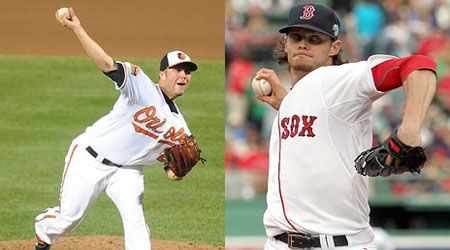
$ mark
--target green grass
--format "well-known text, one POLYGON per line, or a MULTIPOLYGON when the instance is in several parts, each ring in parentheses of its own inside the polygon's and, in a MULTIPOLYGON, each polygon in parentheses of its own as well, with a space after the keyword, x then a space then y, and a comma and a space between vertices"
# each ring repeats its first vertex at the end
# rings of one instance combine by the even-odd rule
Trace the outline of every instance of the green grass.
MULTIPOLYGON (((58 204, 59 189, 65 156, 72 139, 84 131, 86 127, 110 111, 118 95, 111 82, 86 58, 18 57, 0 57, 0 240, 29 239, 34 238, 34 217, 44 209, 58 204)), ((190 88, 186 95, 177 100, 191 131, 195 134, 203 152, 202 156, 209 160, 203 167, 200 163, 183 181, 175 182, 167 179, 160 166, 149 166, 145 168, 145 186, 144 205, 146 220, 149 225, 153 239, 167 239, 220 245, 224 245, 224 170, 223 166, 224 136, 224 62, 199 61, 199 71, 194 73, 190 88)), ((123 235, 120 215, 112 202, 103 193, 97 202, 80 225, 71 235, 123 235)), ((129 59, 139 65, 152 79, 156 80, 159 62, 155 60, 129 59)))

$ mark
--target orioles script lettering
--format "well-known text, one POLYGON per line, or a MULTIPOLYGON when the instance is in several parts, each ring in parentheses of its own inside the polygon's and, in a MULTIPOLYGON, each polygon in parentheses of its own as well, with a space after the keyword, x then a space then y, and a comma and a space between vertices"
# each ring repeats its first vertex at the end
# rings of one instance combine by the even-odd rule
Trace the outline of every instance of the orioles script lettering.
MULTIPOLYGON (((175 127, 171 127, 166 131, 162 130, 162 126, 168 121, 165 118, 161 120, 156 114, 158 112, 154 106, 148 106, 137 111, 133 117, 134 122, 132 123, 136 132, 143 134, 157 140, 160 134, 164 133, 163 137, 173 142, 181 143, 189 136, 185 132, 184 128, 176 129, 175 127)), ((163 143, 172 144, 164 140, 159 141, 163 143)))

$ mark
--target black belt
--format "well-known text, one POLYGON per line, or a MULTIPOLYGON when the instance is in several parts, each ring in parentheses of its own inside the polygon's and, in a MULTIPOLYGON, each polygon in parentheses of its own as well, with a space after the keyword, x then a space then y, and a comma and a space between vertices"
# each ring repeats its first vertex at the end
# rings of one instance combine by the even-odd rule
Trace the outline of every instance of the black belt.
MULTIPOLYGON (((312 248, 321 247, 320 240, 321 239, 317 236, 313 236, 296 233, 284 233, 273 237, 276 239, 285 243, 287 243, 289 248, 312 248)), ((345 235, 341 235, 339 236, 333 236, 334 245, 337 247, 342 246, 348 246, 348 242, 346 237, 345 235)))
MULTIPOLYGON (((123 166, 112 162, 109 160, 105 158, 101 161, 102 164, 110 166, 120 167, 123 166)), ((90 154, 95 158, 99 155, 98 154, 92 147, 88 146, 86 149, 86 151, 90 154)))

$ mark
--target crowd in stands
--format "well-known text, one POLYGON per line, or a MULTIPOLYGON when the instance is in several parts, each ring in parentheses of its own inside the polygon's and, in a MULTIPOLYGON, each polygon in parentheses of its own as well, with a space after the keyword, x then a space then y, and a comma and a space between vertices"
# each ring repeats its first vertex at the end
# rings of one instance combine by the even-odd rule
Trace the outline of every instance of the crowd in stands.
MULTIPOLYGON (((400 57, 415 54, 423 54, 432 57, 437 63, 438 79, 439 83, 437 93, 426 119, 422 135, 429 159, 421 175, 408 174, 386 178, 375 178, 374 181, 381 181, 392 196, 402 197, 420 194, 450 194, 450 12, 450 0, 370 0, 364 1, 330 0, 321 2, 335 9, 340 17, 342 28, 340 39, 344 41, 344 58, 350 62, 364 60, 374 54, 388 54, 400 57)), ((226 31, 226 148, 225 153, 226 175, 226 199, 249 199, 265 193, 268 167, 269 138, 275 111, 268 106, 256 100, 250 84, 257 70, 263 67, 275 69, 282 81, 289 85, 287 70, 277 65, 272 55, 273 46, 279 36, 278 29, 286 20, 287 12, 292 5, 306 1, 282 0, 226 0, 226 15, 225 19, 226 31)), ((400 125, 404 100, 403 90, 401 88, 380 99, 374 107, 374 143, 381 141, 400 125)), ((377 195, 381 192, 374 188, 371 195, 377 195)))

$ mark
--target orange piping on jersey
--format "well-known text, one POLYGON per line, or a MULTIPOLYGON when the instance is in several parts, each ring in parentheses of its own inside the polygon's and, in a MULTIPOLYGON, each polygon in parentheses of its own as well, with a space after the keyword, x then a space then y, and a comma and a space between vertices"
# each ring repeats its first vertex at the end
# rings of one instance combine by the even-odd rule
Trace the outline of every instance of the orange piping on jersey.
POLYGON ((280 127, 280 117, 279 119, 280 113, 278 113, 277 117, 278 121, 277 124, 279 136, 279 146, 278 151, 279 149, 278 164, 278 182, 280 199, 282 206, 283 213, 285 218, 288 223, 295 231, 299 232, 293 225, 288 218, 286 214, 284 203, 282 195, 281 186, 281 182, 280 178, 281 174, 280 175, 281 165, 281 140, 282 142, 280 127))
POLYGON ((76 144, 75 144, 71 152, 71 154, 68 162, 66 167, 65 168, 63 176, 60 190, 59 205, 59 210, 57 211, 61 212, 61 202, 63 189, 65 178, 67 173, 73 156, 76 149, 77 149, 78 145, 76 144))
POLYGON ((132 123, 134 127, 136 132, 141 133, 150 137, 157 140, 158 136, 140 127, 133 122, 132 123))

